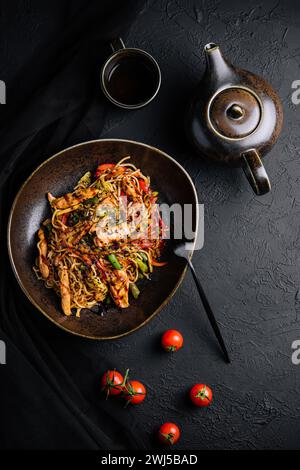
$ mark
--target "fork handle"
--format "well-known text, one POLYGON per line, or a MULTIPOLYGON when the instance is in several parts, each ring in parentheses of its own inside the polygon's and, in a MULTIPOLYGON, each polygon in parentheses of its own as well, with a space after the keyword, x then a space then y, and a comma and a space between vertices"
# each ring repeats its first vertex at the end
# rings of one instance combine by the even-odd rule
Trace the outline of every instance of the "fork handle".
POLYGON ((186 258, 193 277, 199 294, 206 313, 214 332, 217 339, 224 354, 227 363, 231 363, 230 358, 225 344, 218 325, 205 293, 196 273, 193 265, 190 259, 186 258))

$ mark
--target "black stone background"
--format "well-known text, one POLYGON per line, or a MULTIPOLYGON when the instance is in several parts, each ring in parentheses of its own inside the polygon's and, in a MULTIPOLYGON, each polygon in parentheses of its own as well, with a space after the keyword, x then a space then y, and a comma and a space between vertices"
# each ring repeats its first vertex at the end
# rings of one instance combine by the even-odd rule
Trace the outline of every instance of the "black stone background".
POLYGON ((300 139, 299 132, 300 108, 291 103, 291 82, 300 76, 300 54, 299 43, 300 5, 274 1, 255 2, 211 1, 164 1, 149 3, 149 8, 134 26, 126 39, 126 44, 144 48, 156 57, 162 69, 162 88, 157 100, 147 108, 132 114, 112 110, 107 122, 107 130, 102 136, 132 138, 152 144, 170 153, 188 170, 196 185, 200 201, 205 204, 205 246, 194 255, 194 263, 218 318, 232 357, 232 365, 223 364, 200 304, 190 273, 171 302, 151 324, 131 337, 114 344, 105 344, 103 348, 125 367, 128 363, 137 375, 147 382, 151 395, 144 407, 132 412, 140 414, 148 433, 163 419, 178 422, 182 428, 182 439, 178 447, 212 449, 300 448, 300 368, 291 363, 291 342, 300 337, 299 256, 299 223, 300 201, 299 188, 300 166, 299 159, 300 139), (186 142, 182 122, 185 104, 204 70, 203 45, 211 41, 218 42, 229 61, 264 76, 278 91, 284 106, 284 127, 279 141, 264 161, 273 186, 271 194, 259 198, 253 195, 241 171, 221 168, 201 162, 186 142), (198 381, 210 384, 214 391, 214 406, 205 410, 192 409, 186 402, 185 395, 190 385, 198 381), (186 340, 184 349, 173 356, 162 356, 155 340, 169 326, 181 330, 186 340), (121 361, 117 358, 122 350, 121 361))
POLYGON ((300 49, 299 45, 300 7, 298 3, 274 0, 240 2, 228 1, 155 0, 148 2, 124 39, 127 45, 146 49, 158 60, 162 71, 162 88, 155 101, 142 110, 127 112, 107 104, 104 130, 97 137, 112 137, 134 139, 159 147, 173 156, 188 170, 196 185, 200 201, 205 204, 205 247, 194 255, 194 263, 219 321, 232 358, 232 365, 224 364, 204 314, 192 279, 189 273, 173 299, 152 322, 134 334, 114 342, 93 342, 66 335, 40 317, 41 333, 47 330, 48 342, 54 342, 62 363, 89 403, 96 420, 105 428, 102 399, 99 392, 98 378, 104 368, 131 369, 131 375, 145 383, 149 395, 141 407, 124 409, 117 403, 109 401, 103 405, 109 413, 117 413, 139 437, 147 448, 157 448, 152 434, 163 421, 174 421, 181 427, 182 437, 176 449, 300 449, 300 367, 291 363, 291 342, 300 338, 299 249, 300 108, 291 103, 291 82, 300 78, 300 49), (273 186, 272 193, 259 198, 254 196, 241 171, 221 168, 202 162, 187 144, 183 129, 183 112, 188 99, 204 70, 203 46, 210 41, 218 42, 229 61, 263 75, 278 91, 284 106, 284 127, 279 141, 264 161, 273 186), (209 409, 192 408, 186 397, 189 387, 197 382, 205 382, 214 389, 214 403, 209 409), (176 354, 164 354, 159 347, 160 334, 169 327, 179 329, 185 337, 185 347, 176 354))

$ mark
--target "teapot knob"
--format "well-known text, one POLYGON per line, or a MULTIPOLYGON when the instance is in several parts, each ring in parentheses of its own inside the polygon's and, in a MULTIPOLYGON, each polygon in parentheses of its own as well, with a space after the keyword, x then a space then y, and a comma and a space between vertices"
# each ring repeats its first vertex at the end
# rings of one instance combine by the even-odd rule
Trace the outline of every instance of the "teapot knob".
POLYGON ((242 118, 244 116, 245 112, 243 108, 237 104, 234 104, 227 109, 227 114, 231 119, 238 120, 242 118))
POLYGON ((242 86, 231 86, 216 93, 211 99, 208 105, 208 121, 212 130, 224 139, 242 139, 248 136, 256 130, 260 123, 262 115, 262 105, 260 100, 254 91, 242 86))

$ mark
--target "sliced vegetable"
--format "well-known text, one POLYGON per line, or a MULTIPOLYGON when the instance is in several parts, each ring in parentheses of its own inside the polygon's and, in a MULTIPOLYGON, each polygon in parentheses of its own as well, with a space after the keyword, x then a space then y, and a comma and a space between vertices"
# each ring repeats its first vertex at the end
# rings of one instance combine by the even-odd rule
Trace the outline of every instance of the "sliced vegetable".
POLYGON ((110 163, 106 163, 104 164, 100 164, 97 168, 95 172, 95 176, 98 177, 99 177, 101 173, 105 171, 110 169, 110 170, 115 167, 115 164, 110 163))
POLYGON ((146 273, 148 271, 148 267, 144 262, 139 259, 136 259, 137 263, 139 268, 142 273, 146 273))
POLYGON ((92 176, 90 171, 88 171, 81 177, 77 184, 77 187, 87 188, 91 183, 91 176, 92 176))
POLYGON ((122 267, 115 255, 115 254, 112 253, 107 256, 108 259, 115 269, 119 270, 123 268, 122 267))
POLYGON ((152 260, 151 263, 153 266, 160 267, 166 266, 169 263, 167 262, 159 262, 155 260, 152 260))
POLYGON ((84 273, 86 273, 89 269, 89 267, 85 264, 84 263, 80 266, 80 270, 84 273))
POLYGON ((52 223, 50 222, 46 224, 45 227, 45 236, 47 240, 50 237, 52 229, 52 223))
POLYGON ((99 179, 94 185, 95 188, 98 189, 104 189, 104 190, 108 189, 108 183, 107 183, 104 181, 99 179))
POLYGON ((137 299, 139 297, 140 291, 138 287, 137 287, 135 283, 130 283, 130 289, 132 296, 133 294, 134 299, 137 299))
POLYGON ((79 216, 77 212, 71 212, 68 216, 68 225, 72 226, 76 225, 79 221, 79 216))
POLYGON ((139 186, 140 190, 146 193, 148 193, 149 189, 149 186, 145 179, 139 179, 138 182, 139 182, 139 186))
POLYGON ((68 215, 66 212, 64 215, 63 213, 62 219, 62 223, 65 225, 67 225, 68 215))
POLYGON ((143 252, 139 252, 139 254, 143 259, 143 261, 148 262, 148 258, 146 254, 143 252))
POLYGON ((88 205, 95 204, 99 202, 99 199, 96 195, 95 197, 84 200, 83 203, 84 205, 88 205))
POLYGON ((106 163, 98 166, 97 170, 96 168, 95 176, 98 177, 104 172, 108 170, 112 170, 111 171, 115 169, 114 174, 122 173, 126 171, 126 168, 123 166, 117 166, 116 168, 116 165, 111 163, 106 163))

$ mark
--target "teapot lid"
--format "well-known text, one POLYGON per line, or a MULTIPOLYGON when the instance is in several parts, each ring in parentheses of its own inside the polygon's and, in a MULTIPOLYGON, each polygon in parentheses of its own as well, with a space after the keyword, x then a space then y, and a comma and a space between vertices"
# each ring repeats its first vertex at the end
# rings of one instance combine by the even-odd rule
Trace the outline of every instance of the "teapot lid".
POLYGON ((233 86, 222 90, 213 96, 208 107, 208 119, 213 130, 222 137, 229 139, 241 139, 253 133, 260 123, 262 115, 262 104, 256 94, 251 90, 245 87, 239 86, 233 86))

